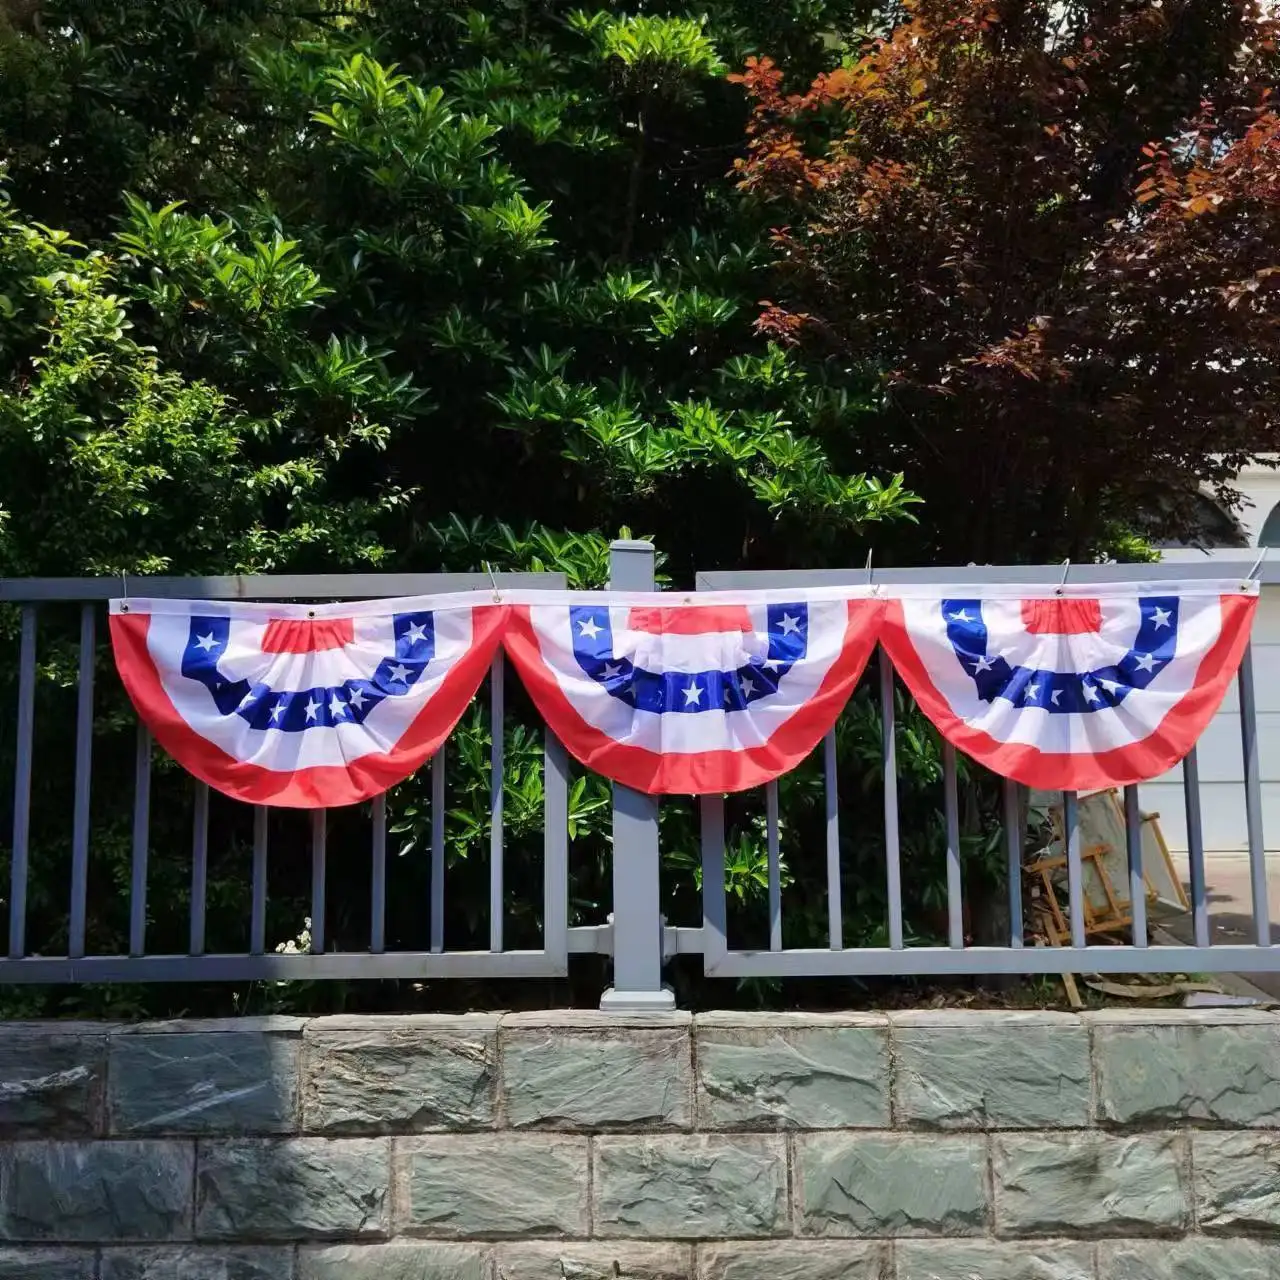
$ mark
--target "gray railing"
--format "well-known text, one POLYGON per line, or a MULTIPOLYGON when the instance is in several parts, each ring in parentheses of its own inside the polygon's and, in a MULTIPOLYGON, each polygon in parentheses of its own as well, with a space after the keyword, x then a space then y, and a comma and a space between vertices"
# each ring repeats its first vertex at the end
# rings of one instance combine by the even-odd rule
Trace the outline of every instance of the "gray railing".
MULTIPOLYGON (((447 746, 431 761, 430 900, 423 904, 429 946, 412 951, 387 948, 387 812, 382 799, 369 806, 370 946, 341 952, 326 945, 327 819, 323 811, 311 815, 311 936, 308 954, 280 954, 267 950, 268 811, 253 813, 249 946, 243 954, 208 954, 205 943, 210 793, 197 784, 191 844, 189 945, 185 954, 152 954, 147 949, 152 744, 139 727, 135 761, 127 955, 86 955, 95 662, 99 610, 123 588, 117 579, 0 580, 0 602, 21 606, 7 957, 0 957, 0 982, 114 982, 563 976, 573 951, 611 955, 615 981, 602 1003, 616 1009, 664 1007, 673 1002, 662 981, 663 966, 676 953, 700 953, 708 976, 743 977, 1254 971, 1280 970, 1280 950, 1271 946, 1252 659, 1247 651, 1239 675, 1242 768, 1252 892, 1253 938, 1248 943, 1211 945, 1196 751, 1183 764, 1194 944, 1148 945, 1138 791, 1130 786, 1123 795, 1134 940, 1128 945, 1089 945, 1085 937, 1084 876, 1077 797, 1063 796, 1070 944, 1051 947, 1024 946, 1023 797, 1016 783, 1003 784, 1003 838, 1008 874, 1008 945, 969 945, 965 939, 957 753, 944 743, 942 765, 946 887, 946 945, 910 945, 904 929, 894 673, 883 652, 879 658, 887 947, 845 947, 836 732, 823 745, 827 946, 785 948, 783 858, 777 782, 765 787, 768 947, 734 945, 725 886, 725 798, 703 797, 701 811, 702 922, 692 927, 672 927, 662 918, 659 885, 659 801, 619 785, 613 786, 613 913, 606 921, 570 928, 568 910, 568 765, 564 750, 549 732, 545 734, 542 947, 514 950, 504 948, 503 709, 501 655, 490 674, 491 760, 488 950, 449 951, 445 946, 446 890, 444 793, 447 746), (39 610, 80 604, 66 954, 31 954, 26 936, 39 610)), ((486 575, 339 575, 322 577, 154 578, 127 583, 135 594, 201 599, 357 599, 488 588, 486 575)), ((914 582, 1043 582, 1060 576, 1062 567, 700 574, 698 590, 914 582)), ((1245 576, 1250 563, 1081 566, 1071 572, 1074 583, 1245 576)), ((612 555, 612 585, 635 592, 653 588, 653 548, 646 543, 616 543, 612 555)), ((497 575, 499 585, 562 589, 558 574, 497 575)), ((1264 565, 1263 582, 1280 582, 1280 570, 1264 565)))

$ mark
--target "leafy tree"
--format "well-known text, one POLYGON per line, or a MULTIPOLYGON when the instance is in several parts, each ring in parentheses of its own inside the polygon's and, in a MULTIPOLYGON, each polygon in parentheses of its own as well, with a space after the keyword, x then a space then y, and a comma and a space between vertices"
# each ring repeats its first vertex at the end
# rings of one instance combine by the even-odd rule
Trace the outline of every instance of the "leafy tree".
POLYGON ((1208 481, 1230 501, 1230 481, 1243 463, 1277 445, 1274 257, 1280 153, 1271 94, 1276 72, 1275 26, 1262 5, 1191 0, 1135 0, 1103 5, 1014 0, 908 0, 902 22, 794 95, 784 91, 784 65, 753 59, 742 77, 754 101, 749 154, 741 163, 741 181, 776 223, 774 283, 759 328, 779 342, 878 372, 885 403, 861 439, 907 473, 930 513, 905 550, 925 560, 1044 560, 1124 548, 1126 532, 1186 533, 1197 484, 1208 481))
MULTIPOLYGON (((5 383, 0 391, 1 573, 109 573, 503 567, 555 568, 580 584, 604 581, 608 533, 628 524, 655 534, 675 574, 709 564, 844 561, 870 525, 907 515, 912 500, 898 477, 851 467, 872 400, 870 385, 762 339, 751 327, 767 255, 726 174, 746 121, 743 100, 723 73, 768 37, 813 71, 830 61, 826 34, 851 18, 850 5, 721 3, 706 18, 671 4, 631 14, 522 3, 350 5, 319 19, 305 5, 57 2, 0 34, 0 131, 15 141, 3 225, 5 383)), ((126 930, 132 745, 126 708, 104 662, 100 672, 92 865, 113 891, 91 894, 91 950, 117 949, 126 930)), ((451 945, 476 945, 484 933, 488 729, 482 706, 467 717, 448 753, 451 945)), ((160 760, 153 786, 151 946, 183 947, 191 793, 179 771, 160 760)), ((535 903, 542 816, 537 731, 513 686, 506 739, 510 902, 535 903)), ((64 940, 69 769, 38 774, 31 935, 47 951, 64 940)), ((425 778, 410 781, 391 800, 397 849, 388 940, 420 939, 427 870, 425 778)), ((214 802, 209 946, 244 947, 249 827, 244 812, 214 802)), ((70 763, 76 621, 47 611, 43 619, 38 756, 70 763)), ((607 791, 597 778, 574 777, 575 908, 594 921, 607 900, 607 791)), ((367 872, 358 815, 334 817, 330 939, 357 947, 367 926, 367 872)), ((308 907, 302 829, 286 815, 272 821, 271 937, 295 936, 308 907)), ((764 858, 757 820, 744 811, 731 880, 754 902, 764 858)), ((663 840, 673 872, 693 842, 691 811, 670 805, 663 840)), ((508 924, 511 942, 534 938, 537 922, 528 911, 508 924)), ((672 912, 692 903, 691 876, 672 877, 672 912)))

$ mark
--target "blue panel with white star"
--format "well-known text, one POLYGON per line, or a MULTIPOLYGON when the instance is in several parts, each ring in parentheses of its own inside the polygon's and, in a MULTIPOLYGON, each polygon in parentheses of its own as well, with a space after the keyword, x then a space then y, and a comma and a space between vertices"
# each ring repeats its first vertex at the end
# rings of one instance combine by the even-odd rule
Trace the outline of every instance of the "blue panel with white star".
POLYGON ((1176 652, 1179 602, 1176 597, 1141 597, 1138 601, 1141 619, 1135 642, 1118 663, 1084 672, 1063 673, 1010 664, 1001 653, 990 653, 988 632, 982 614, 981 599, 946 599, 941 605, 949 642, 960 664, 973 680, 981 700, 990 703, 1001 697, 1020 707, 1039 707, 1055 714, 1079 714, 1120 705, 1130 691, 1145 689, 1176 652))
POLYGON ((393 615, 394 651, 380 658, 371 679, 350 679, 333 686, 319 686, 298 690, 277 690, 266 684, 226 678, 217 667, 229 640, 230 620, 224 617, 192 617, 182 661, 181 673, 207 687, 221 715, 238 715, 255 729, 291 732, 346 723, 361 723, 386 698, 403 697, 413 688, 434 656, 434 619, 430 611, 393 615))

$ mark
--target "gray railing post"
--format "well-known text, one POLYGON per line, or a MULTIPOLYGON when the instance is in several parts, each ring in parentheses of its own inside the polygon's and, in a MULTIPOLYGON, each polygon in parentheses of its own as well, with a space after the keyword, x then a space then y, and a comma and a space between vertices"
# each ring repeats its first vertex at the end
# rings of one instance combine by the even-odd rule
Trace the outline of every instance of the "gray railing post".
MULTIPOLYGON (((660 910, 658 799, 615 783, 613 787, 613 985, 602 994, 601 1010, 621 1012, 675 1008, 674 993, 662 985, 663 922, 660 910)), ((654 589, 654 547, 646 541, 614 541, 610 548, 610 587, 620 591, 649 591, 654 589)))

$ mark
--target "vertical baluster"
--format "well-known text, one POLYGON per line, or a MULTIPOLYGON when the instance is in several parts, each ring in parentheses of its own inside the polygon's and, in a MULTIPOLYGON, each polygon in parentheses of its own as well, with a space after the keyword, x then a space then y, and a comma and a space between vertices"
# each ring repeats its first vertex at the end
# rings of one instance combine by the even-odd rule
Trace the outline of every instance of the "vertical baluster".
POLYGON ((500 649, 494 657, 491 672, 491 731, 492 737, 491 778, 490 879, 490 951, 501 952, 503 948, 503 914, 504 893, 503 874, 504 726, 504 655, 500 649))
POLYGON ((567 963, 568 945, 568 762, 564 747, 548 727, 544 734, 544 912, 543 946, 547 954, 567 963))
POLYGON ((192 956, 202 955, 205 949, 208 830, 209 804, 210 791, 208 785, 198 781, 195 785, 193 812, 192 848, 192 868, 189 947, 192 956))
POLYGON ((964 945, 963 910, 958 806, 957 760, 954 745, 943 740, 944 807, 946 830, 946 858, 949 936, 949 946, 954 949, 961 949, 964 945))
POLYGON ((1271 941, 1270 930, 1267 873, 1263 827, 1259 762, 1257 738, 1257 722, 1251 644, 1245 648, 1238 674, 1238 680, 1244 773, 1247 825, 1255 939, 1258 946, 1269 946, 1271 941))
POLYGON ((371 809, 372 835, 371 940, 370 951, 380 955, 385 949, 386 880, 386 797, 384 793, 373 797, 371 809))
POLYGON ((20 958, 26 953, 25 932, 30 826, 30 796, 32 769, 36 647, 36 611, 33 605, 25 605, 21 612, 21 626, 17 723, 17 748, 15 780, 8 951, 10 958, 20 958))
POLYGON ((1022 828, 1020 784, 1011 779, 1005 779, 1003 785, 1003 800, 1007 863, 1008 891, 1010 918, 1010 947, 1022 948, 1024 937, 1022 859, 1022 828))
POLYGON ((829 945, 832 950, 843 950, 842 896, 836 735, 834 728, 824 737, 824 776, 829 934, 829 945))
POLYGON ((255 806, 253 812, 253 843, 252 856, 250 952, 254 955, 264 955, 265 947, 268 854, 268 826, 269 810, 264 806, 255 806))
POLYGON ((433 953, 442 953, 444 948, 445 827, 446 763, 447 744, 442 743, 432 760, 430 908, 430 948, 433 953))
POLYGON ((149 816, 151 769, 151 737, 145 726, 139 723, 137 734, 134 811, 133 816, 130 916, 130 956, 141 956, 145 954, 149 836, 149 816))
POLYGON ((85 949, 90 820, 95 660, 96 641, 94 605, 85 603, 81 608, 75 752, 75 782, 72 847, 71 890, 68 955, 72 958, 84 957, 85 949))
POLYGON ((1140 948, 1147 946, 1146 885, 1143 872, 1142 827, 1137 786, 1126 786, 1124 790, 1124 810, 1129 873, 1133 944, 1140 948))
POLYGON ((782 950, 782 921, 780 855, 780 825, 778 784, 775 780, 766 784, 766 811, 770 950, 776 952, 782 950))
POLYGON ((727 953, 727 897, 725 887, 725 807, 723 795, 704 795, 701 799, 701 828, 704 964, 706 972, 711 973, 727 953))
POLYGON ((1068 790, 1063 796, 1064 835, 1067 855, 1069 895, 1070 929, 1073 948, 1083 948, 1086 944, 1080 830, 1077 793, 1068 790))
POLYGON ((1194 745, 1183 760, 1183 776, 1190 886, 1191 892, 1194 938, 1196 947, 1207 947, 1211 945, 1207 900, 1197 751, 1194 745))
POLYGON ((322 954, 325 949, 327 812, 323 809, 313 810, 311 819, 312 861, 311 953, 322 954))
POLYGON ((904 946, 896 760, 896 735, 893 672, 886 652, 882 648, 879 653, 880 693, 882 720, 882 749, 886 860, 890 948, 900 949, 904 946))

